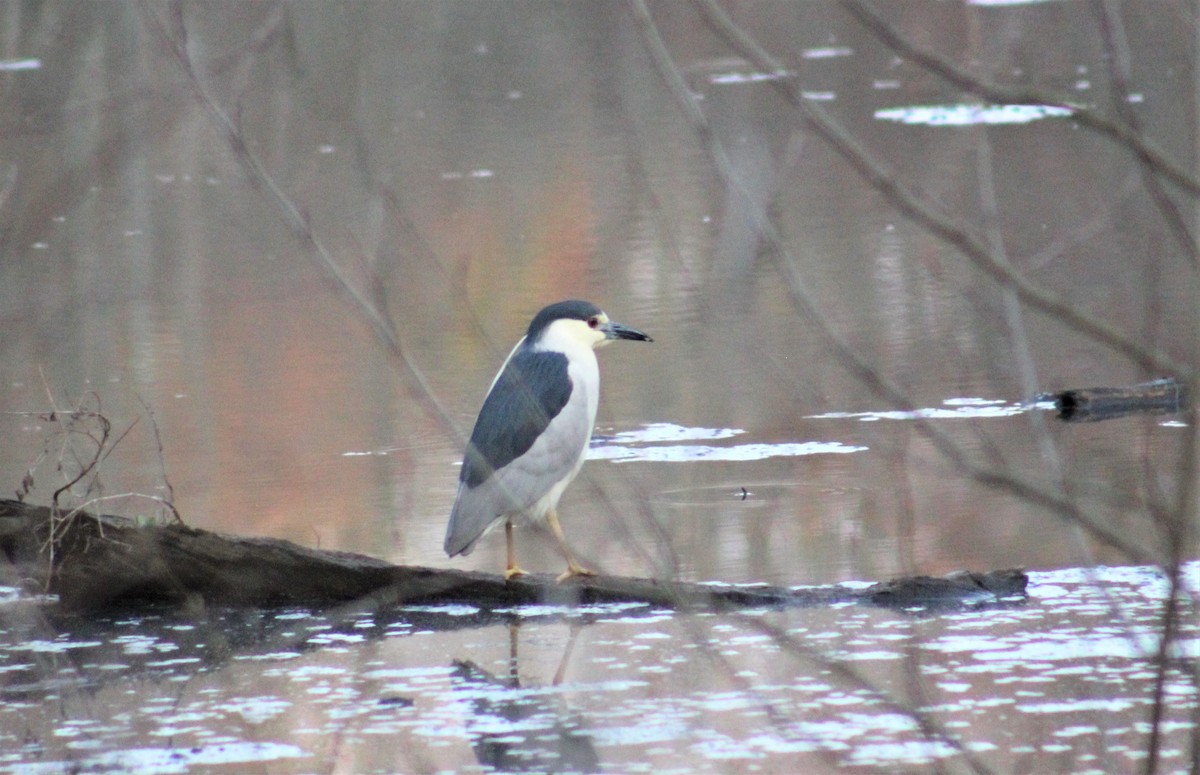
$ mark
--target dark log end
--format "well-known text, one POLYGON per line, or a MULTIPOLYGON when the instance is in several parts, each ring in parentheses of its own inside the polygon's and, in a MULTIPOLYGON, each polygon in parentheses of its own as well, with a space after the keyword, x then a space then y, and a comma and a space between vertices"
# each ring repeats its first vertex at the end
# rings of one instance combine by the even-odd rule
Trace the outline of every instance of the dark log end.
POLYGON ((1104 387, 1067 390, 1045 396, 1053 399, 1058 418, 1066 422, 1089 422, 1119 418, 1133 414, 1166 414, 1186 412, 1189 408, 1188 396, 1184 384, 1174 379, 1163 379, 1126 387, 1104 387))

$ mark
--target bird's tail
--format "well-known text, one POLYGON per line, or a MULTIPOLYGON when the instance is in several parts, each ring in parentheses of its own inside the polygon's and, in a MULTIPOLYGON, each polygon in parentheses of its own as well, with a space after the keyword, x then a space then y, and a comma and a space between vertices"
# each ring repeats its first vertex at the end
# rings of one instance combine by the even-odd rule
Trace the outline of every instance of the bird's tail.
POLYGON ((472 508, 475 500, 470 497, 471 493, 465 484, 461 484, 450 515, 444 540, 443 548, 448 556, 470 555, 478 541, 501 520, 493 515, 479 513, 479 508, 472 508))

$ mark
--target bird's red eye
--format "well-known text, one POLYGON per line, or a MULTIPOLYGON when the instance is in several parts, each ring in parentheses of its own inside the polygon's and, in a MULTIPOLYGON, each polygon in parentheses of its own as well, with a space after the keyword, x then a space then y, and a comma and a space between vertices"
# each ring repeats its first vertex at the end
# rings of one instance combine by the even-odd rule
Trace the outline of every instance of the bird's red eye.
POLYGON ((589 328, 596 329, 600 322, 598 317, 593 316, 587 320, 587 324, 589 328))

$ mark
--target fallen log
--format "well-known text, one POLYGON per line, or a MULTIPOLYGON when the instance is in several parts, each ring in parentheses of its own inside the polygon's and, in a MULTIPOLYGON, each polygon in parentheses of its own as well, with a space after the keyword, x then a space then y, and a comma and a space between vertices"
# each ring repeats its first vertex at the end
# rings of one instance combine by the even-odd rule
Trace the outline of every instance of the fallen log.
POLYGON ((755 607, 792 607, 861 602, 900 608, 992 603, 1024 598, 1027 579, 1020 570, 953 574, 946 577, 908 577, 866 587, 831 586, 794 589, 756 585, 724 585, 609 576, 584 577, 558 585, 552 575, 532 574, 508 580, 497 574, 424 567, 398 566, 364 555, 306 548, 284 540, 223 535, 178 523, 145 525, 120 517, 79 512, 66 517, 46 507, 0 498, 0 555, 7 563, 0 580, 57 596, 59 607, 71 611, 91 611, 144 604, 256 606, 304 605, 317 607, 351 603, 372 607, 464 603, 488 610, 535 604, 569 606, 603 603, 635 603, 671 609, 708 610, 755 607))
POLYGON ((1150 382, 1121 387, 1101 387, 1074 389, 1039 395, 1036 400, 1052 400, 1058 413, 1058 418, 1066 422, 1091 422, 1119 418, 1134 414, 1175 414, 1189 410, 1189 400, 1185 385, 1175 379, 1161 379, 1150 382))

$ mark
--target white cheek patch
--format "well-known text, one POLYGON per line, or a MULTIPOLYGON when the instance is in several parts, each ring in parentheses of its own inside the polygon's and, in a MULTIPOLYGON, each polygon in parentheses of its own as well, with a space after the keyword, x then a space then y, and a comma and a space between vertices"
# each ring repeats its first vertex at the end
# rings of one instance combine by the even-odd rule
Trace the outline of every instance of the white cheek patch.
POLYGON ((600 330, 591 328, 585 320, 559 319, 550 324, 538 339, 537 350, 550 350, 562 352, 572 359, 584 351, 593 349, 601 342, 605 341, 605 334, 600 330))

